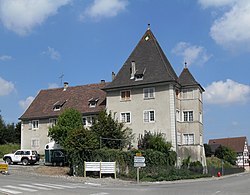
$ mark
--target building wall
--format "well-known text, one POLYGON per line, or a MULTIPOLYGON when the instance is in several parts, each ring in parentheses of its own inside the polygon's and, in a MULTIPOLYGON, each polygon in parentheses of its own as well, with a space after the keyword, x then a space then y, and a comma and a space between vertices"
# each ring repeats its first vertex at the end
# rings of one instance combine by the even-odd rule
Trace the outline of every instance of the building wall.
POLYGON ((50 138, 46 135, 48 135, 48 129, 50 125, 49 123, 49 119, 41 119, 43 120, 39 120, 39 123, 38 128, 32 128, 32 120, 28 121, 22 121, 21 134, 21 149, 28 149, 37 150, 39 154, 44 154, 44 148, 46 144, 50 142, 50 138))
MULTIPOLYGON (((169 89, 169 85, 165 84, 166 85, 149 85, 145 87, 132 88, 128 88, 120 90, 112 91, 107 92, 107 110, 112 112, 114 114, 114 118, 121 122, 121 116, 120 116, 122 112, 131 112, 131 123, 125 123, 125 126, 131 128, 135 134, 136 139, 134 142, 134 146, 137 147, 137 143, 139 135, 141 134, 143 135, 145 131, 149 131, 153 133, 156 132, 160 132, 165 134, 167 141, 171 142, 172 140, 171 130, 173 122, 171 124, 170 109, 171 109, 170 102, 171 90, 173 94, 173 89, 169 89), (155 121, 146 123, 144 121, 144 110, 155 110, 155 121), (151 99, 144 99, 143 92, 143 88, 149 88, 154 86, 155 92, 155 97, 151 99), (131 90, 131 100, 126 101, 122 101, 120 97, 120 92, 126 90, 131 90)), ((175 120, 175 116, 173 116, 171 120, 175 120)), ((171 114, 174 115, 175 113, 171 114)))

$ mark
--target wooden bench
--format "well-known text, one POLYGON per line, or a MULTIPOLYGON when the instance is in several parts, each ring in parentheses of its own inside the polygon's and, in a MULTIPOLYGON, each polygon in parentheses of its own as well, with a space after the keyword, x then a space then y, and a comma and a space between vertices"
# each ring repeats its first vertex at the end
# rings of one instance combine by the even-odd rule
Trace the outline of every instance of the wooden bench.
POLYGON ((86 177, 86 172, 89 171, 93 171, 91 172, 95 171, 100 172, 100 179, 103 173, 104 174, 114 174, 115 180, 116 178, 116 162, 86 162, 85 160, 84 165, 84 177, 86 177))

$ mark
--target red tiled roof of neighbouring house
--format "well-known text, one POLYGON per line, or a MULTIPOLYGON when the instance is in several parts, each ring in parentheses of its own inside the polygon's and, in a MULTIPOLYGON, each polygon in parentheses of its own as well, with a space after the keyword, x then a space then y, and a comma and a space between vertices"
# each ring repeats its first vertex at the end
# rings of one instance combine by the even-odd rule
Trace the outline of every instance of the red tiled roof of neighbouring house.
POLYGON ((104 110, 106 106, 106 92, 101 89, 109 83, 103 83, 78 86, 71 87, 67 87, 66 90, 64 88, 60 88, 41 90, 28 108, 20 118, 22 120, 35 119, 53 117, 58 117, 65 109, 69 108, 73 108, 77 110, 83 114, 95 114, 102 110, 104 110), (98 101, 96 101, 96 106, 90 106, 90 100, 94 98, 98 101), (55 109, 57 105, 59 109, 55 109))
POLYGON ((230 148, 236 152, 243 152, 244 150, 245 142, 247 142, 247 138, 244 136, 242 137, 225 138, 215 139, 210 139, 208 143, 210 145, 220 145, 225 146, 229 148, 230 148))

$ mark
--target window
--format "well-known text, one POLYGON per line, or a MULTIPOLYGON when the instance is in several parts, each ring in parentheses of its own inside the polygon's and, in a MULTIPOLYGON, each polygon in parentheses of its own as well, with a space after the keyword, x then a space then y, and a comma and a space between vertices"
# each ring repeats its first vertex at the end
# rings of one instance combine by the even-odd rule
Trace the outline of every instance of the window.
POLYGON ((155 111, 151 110, 148 110, 144 111, 144 122, 155 122, 155 111))
POLYGON ((49 119, 50 128, 51 127, 52 127, 56 125, 57 123, 57 119, 56 118, 53 118, 49 119))
POLYGON ((199 113, 200 119, 200 123, 204 122, 202 121, 203 117, 202 116, 202 112, 199 113))
POLYGON ((131 93, 128 89, 127 91, 121 91, 121 99, 122 101, 126 101, 131 100, 131 95, 130 97, 131 93))
POLYGON ((91 98, 89 101, 89 106, 90 108, 95 107, 96 107, 97 103, 99 99, 100 98, 91 98))
POLYGON ((193 121, 193 111, 183 111, 183 119, 185 122, 192 121, 193 121))
POLYGON ((183 134, 183 144, 186 145, 193 145, 194 143, 194 134, 183 134))
POLYGON ((176 121, 180 121, 180 111, 178 110, 176 110, 176 121))
POLYGON ((121 122, 126 123, 130 123, 131 121, 131 116, 130 112, 125 112, 127 113, 121 113, 121 117, 120 115, 121 119, 120 117, 121 122))
POLYGON ((39 120, 33 120, 32 123, 32 129, 38 129, 39 125, 39 120))
POLYGON ((89 116, 87 117, 83 117, 83 125, 87 127, 88 127, 92 126, 94 119, 94 117, 93 116, 89 116))
POLYGON ((155 98, 155 88, 144 88, 143 91, 144 95, 144 99, 150 99, 155 98))
POLYGON ((39 147, 39 139, 32 139, 31 142, 31 147, 35 148, 33 147, 39 147))

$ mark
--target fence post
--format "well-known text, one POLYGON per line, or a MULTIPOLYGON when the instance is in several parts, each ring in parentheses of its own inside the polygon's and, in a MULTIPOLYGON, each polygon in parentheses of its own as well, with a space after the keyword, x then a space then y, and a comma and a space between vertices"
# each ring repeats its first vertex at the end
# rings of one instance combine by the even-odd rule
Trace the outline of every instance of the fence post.
POLYGON ((86 179, 86 161, 84 161, 84 176, 86 179))
POLYGON ((100 178, 101 178, 102 166, 101 168, 102 162, 100 160, 100 178))

